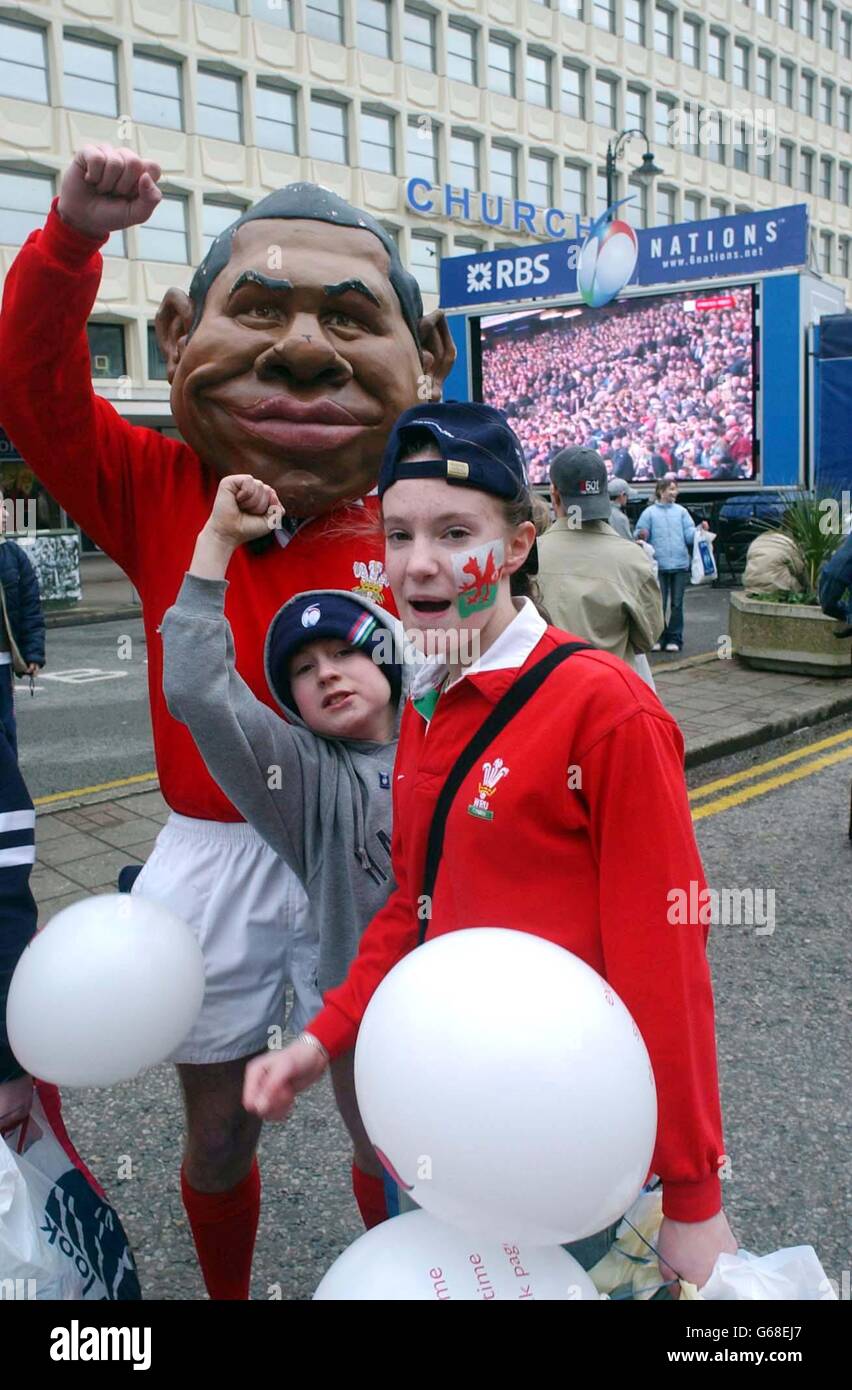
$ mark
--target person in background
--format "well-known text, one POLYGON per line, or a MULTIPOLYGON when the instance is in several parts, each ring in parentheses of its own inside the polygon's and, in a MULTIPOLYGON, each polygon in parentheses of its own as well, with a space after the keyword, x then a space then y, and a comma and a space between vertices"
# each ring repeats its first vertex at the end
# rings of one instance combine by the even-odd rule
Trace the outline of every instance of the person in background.
POLYGON ((628 540, 633 540, 633 535, 626 509, 630 493, 629 484, 622 478, 614 477, 609 480, 608 491, 610 502, 609 524, 615 530, 617 534, 628 540))
POLYGON ((0 728, 17 756, 17 740, 14 707, 13 674, 34 676, 45 663, 45 627, 37 576, 30 560, 20 545, 4 535, 5 525, 4 498, 0 492, 0 728))
MULTIPOLYGON (((551 496, 557 520, 538 542, 538 582, 541 596, 553 625, 584 638, 636 668, 636 656, 651 650, 664 625, 660 593, 649 561, 638 544, 625 545, 609 523, 610 507, 605 463, 596 451, 574 447, 563 450, 551 463, 551 496)), ((639 672, 648 681, 650 673, 639 672)))
MULTIPOLYGON (((654 547, 665 620, 665 629, 652 649, 676 652, 682 650, 684 625, 683 602, 692 564, 692 546, 696 528, 687 510, 676 502, 678 488, 676 480, 662 478, 655 485, 655 501, 640 514, 634 533, 636 539, 648 542, 654 547)), ((707 530, 707 522, 701 521, 701 527, 707 530)))
POLYGON ((19 769, 14 751, 7 739, 0 737, 0 1135, 17 1127, 29 1115, 32 1099, 32 1078, 24 1072, 11 1050, 6 1029, 6 1007, 9 985, 18 959, 36 932, 37 908, 30 886, 30 872, 35 859, 35 814, 32 801, 19 769))

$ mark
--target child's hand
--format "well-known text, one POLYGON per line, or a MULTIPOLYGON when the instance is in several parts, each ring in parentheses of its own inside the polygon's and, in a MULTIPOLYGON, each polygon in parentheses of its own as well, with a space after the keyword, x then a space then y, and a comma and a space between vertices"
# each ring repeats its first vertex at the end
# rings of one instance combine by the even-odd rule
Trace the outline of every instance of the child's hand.
POLYGON ((162 170, 155 161, 143 158, 129 148, 115 148, 107 144, 88 143, 76 152, 62 179, 58 207, 61 218, 86 235, 100 238, 116 230, 143 223, 150 217, 161 200, 162 194, 157 185, 162 170))
POLYGON ((243 1105, 246 1110, 268 1120, 277 1121, 286 1120, 292 1110, 297 1094, 307 1089, 318 1081, 328 1065, 327 1058, 316 1048, 303 1042, 295 1042, 282 1051, 269 1052, 250 1061, 246 1068, 243 1092, 243 1105))
MULTIPOLYGON (((734 1254, 738 1251, 738 1243, 721 1209, 714 1217, 702 1222, 686 1223, 664 1218, 660 1229, 657 1244, 663 1278, 670 1280, 679 1275, 700 1289, 709 1278, 719 1254, 724 1252, 734 1254)), ((679 1284, 671 1290, 673 1297, 679 1296, 679 1284)))
POLYGON ((250 475, 228 475, 220 482, 211 514, 206 528, 220 540, 235 547, 268 534, 283 513, 283 509, 273 488, 250 475))

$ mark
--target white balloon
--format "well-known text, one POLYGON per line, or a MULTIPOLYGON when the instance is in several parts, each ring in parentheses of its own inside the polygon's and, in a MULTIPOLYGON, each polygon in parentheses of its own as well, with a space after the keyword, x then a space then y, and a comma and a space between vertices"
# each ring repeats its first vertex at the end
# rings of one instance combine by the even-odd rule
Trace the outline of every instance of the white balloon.
POLYGON ((21 1065, 34 1076, 62 1086, 101 1086, 127 1079, 166 1058, 188 1033, 200 1011, 204 990, 204 962, 200 947, 186 923, 156 902, 138 896, 117 893, 90 897, 63 909, 32 940, 18 962, 8 993, 7 1024, 10 1045, 21 1065))
POLYGON ((480 928, 450 932, 416 949, 399 962, 376 990, 360 1027, 355 1057, 355 1089, 366 1130, 390 1171, 418 1205, 449 1224, 503 1241, 543 1246, 573 1241, 601 1230, 622 1216, 638 1195, 649 1170, 656 1134, 656 1094, 649 1056, 635 1022, 609 985, 583 961, 555 944, 520 931, 480 928))
POLYGON ((549 1248, 507 1245, 471 1237, 440 1222, 424 1211, 413 1211, 387 1221, 364 1234, 340 1256, 319 1284, 313 1299, 323 1301, 458 1301, 599 1300, 599 1295, 590 1278, 574 1258, 558 1246, 549 1248))

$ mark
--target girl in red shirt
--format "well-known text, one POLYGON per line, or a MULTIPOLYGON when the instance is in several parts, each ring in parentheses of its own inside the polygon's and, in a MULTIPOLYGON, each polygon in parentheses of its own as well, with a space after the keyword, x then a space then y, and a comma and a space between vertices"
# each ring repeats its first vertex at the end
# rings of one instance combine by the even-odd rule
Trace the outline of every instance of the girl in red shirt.
POLYGON ((658 1240, 664 1276, 704 1284, 720 1252, 738 1248, 721 1208, 719 1169, 723 1156, 711 988, 706 957, 706 927, 672 914, 674 901, 701 901, 705 880, 693 833, 683 773, 683 743, 677 726, 647 686, 619 659, 587 647, 554 669, 542 687, 499 733, 482 758, 503 765, 483 815, 482 770, 477 762, 460 787, 447 817, 443 853, 428 903, 422 895, 427 838, 438 795, 459 756, 496 704, 523 673, 571 637, 546 623, 529 598, 535 534, 521 446, 500 412, 485 405, 421 405, 402 414, 390 438, 379 479, 388 575, 403 624, 427 652, 402 721, 394 778, 393 866, 397 889, 369 926, 344 984, 325 995, 325 1005, 297 1044, 249 1063, 244 1090, 245 1108, 267 1119, 286 1119, 298 1093, 316 1082, 332 1059, 354 1045, 362 1015, 382 978, 422 937, 483 924, 534 932, 571 950, 613 984, 641 1029, 654 1067, 660 1117, 652 1170, 662 1178, 664 1218, 658 1240), (637 828, 656 825, 661 843, 650 862, 637 828))

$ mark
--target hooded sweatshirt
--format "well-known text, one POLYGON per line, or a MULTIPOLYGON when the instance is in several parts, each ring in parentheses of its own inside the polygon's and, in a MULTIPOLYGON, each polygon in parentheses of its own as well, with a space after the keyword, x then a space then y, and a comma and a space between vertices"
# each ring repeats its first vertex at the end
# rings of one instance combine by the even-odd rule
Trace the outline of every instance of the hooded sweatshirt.
MULTIPOLYGON (((175 604, 166 612, 162 625, 165 700, 172 717, 187 725, 211 775, 246 820, 296 873, 305 888, 319 941, 318 987, 322 993, 342 982, 357 950, 362 932, 394 887, 390 859, 393 768, 401 714, 411 669, 410 662, 402 661, 402 696, 396 714, 393 741, 386 743, 328 738, 313 732, 282 700, 270 676, 270 640, 278 618, 302 593, 280 608, 267 633, 263 659, 267 682, 282 712, 278 714, 258 699, 236 671, 232 631, 223 611, 228 582, 186 575, 175 604)), ((367 598, 342 590, 315 590, 317 599, 334 592, 360 604, 402 644, 402 624, 367 598)))

